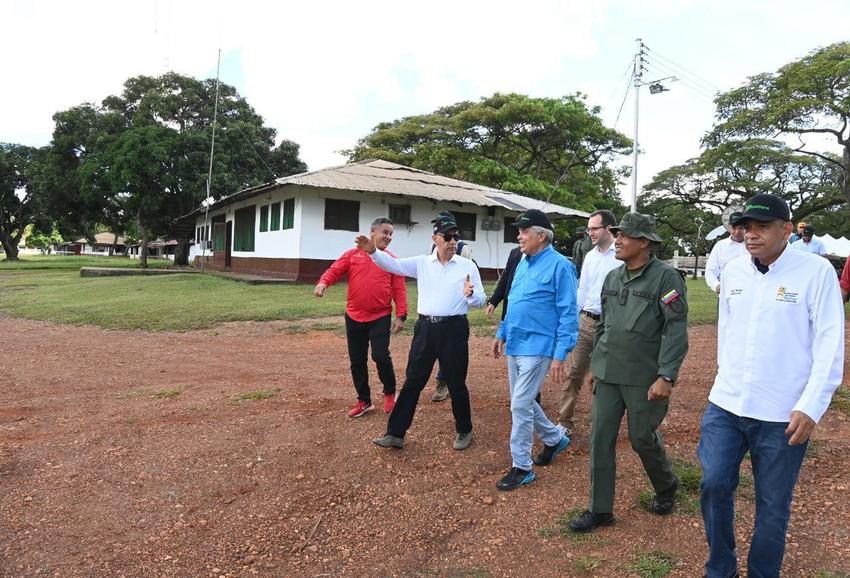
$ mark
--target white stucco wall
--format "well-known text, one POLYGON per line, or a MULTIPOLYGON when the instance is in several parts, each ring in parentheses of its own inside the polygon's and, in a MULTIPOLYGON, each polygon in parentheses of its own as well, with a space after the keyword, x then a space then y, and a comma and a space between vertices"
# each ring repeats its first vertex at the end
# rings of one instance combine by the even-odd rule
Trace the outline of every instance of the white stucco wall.
MULTIPOLYGON (((256 207, 255 232, 255 250, 251 252, 232 252, 235 257, 298 258, 334 260, 346 250, 354 246, 354 240, 358 233, 368 234, 370 224, 376 217, 389 215, 389 205, 410 205, 412 225, 395 224, 393 241, 389 248, 397 257, 407 257, 426 253, 432 245, 432 226, 430 222, 440 210, 457 211, 476 214, 476 237, 474 241, 466 240, 472 249, 474 258, 481 268, 503 268, 510 251, 517 243, 504 243, 504 220, 507 215, 502 209, 496 209, 494 216, 488 216, 488 208, 471 205, 460 207, 452 203, 436 203, 424 199, 340 190, 289 186, 210 212, 208 221, 211 225, 213 216, 225 213, 229 222, 237 209, 252 205, 256 207), (324 229, 325 202, 327 198, 359 201, 359 232, 324 229), (261 206, 289 199, 295 198, 294 229, 259 232, 259 219, 261 206), (501 228, 496 231, 481 230, 483 219, 496 220, 501 228)), ((196 221, 196 228, 206 223, 201 215, 196 221)))

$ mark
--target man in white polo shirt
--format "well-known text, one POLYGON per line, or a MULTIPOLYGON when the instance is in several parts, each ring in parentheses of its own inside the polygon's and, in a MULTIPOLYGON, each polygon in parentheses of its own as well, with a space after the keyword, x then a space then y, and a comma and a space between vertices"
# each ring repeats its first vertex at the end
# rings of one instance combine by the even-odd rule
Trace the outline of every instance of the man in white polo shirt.
POLYGON ((724 268, 719 307, 718 342, 718 371, 702 421, 697 454, 702 465, 701 506, 710 552, 705 568, 707 578, 726 578, 738 576, 734 505, 741 461, 749 451, 753 470, 756 504, 755 523, 747 561, 748 577, 776 577, 780 575, 794 489, 811 434, 830 403, 833 392, 841 384, 844 359, 844 313, 835 271, 826 259, 792 249, 786 244, 793 228, 787 203, 771 194, 758 194, 747 201, 742 217, 735 222, 743 225, 748 255, 733 260, 724 268))
POLYGON ((709 288, 714 292, 719 294, 720 290, 720 278, 723 270, 728 262, 735 258, 748 253, 744 242, 744 230, 742 224, 734 225, 730 224, 741 217, 741 212, 738 211, 731 213, 729 231, 730 237, 719 241, 715 244, 708 258, 705 271, 705 280, 709 288))
POLYGON ((601 293, 603 282, 608 272, 620 266, 623 262, 616 260, 613 243, 614 238, 609 228, 618 224, 614 215, 610 210, 598 210, 590 214, 586 230, 593 247, 584 255, 578 290, 577 304, 580 309, 579 320, 579 333, 576 345, 568 359, 567 378, 559 403, 559 414, 557 426, 563 435, 572 436, 575 427, 574 414, 578 396, 589 369, 597 323, 601 312, 601 293))

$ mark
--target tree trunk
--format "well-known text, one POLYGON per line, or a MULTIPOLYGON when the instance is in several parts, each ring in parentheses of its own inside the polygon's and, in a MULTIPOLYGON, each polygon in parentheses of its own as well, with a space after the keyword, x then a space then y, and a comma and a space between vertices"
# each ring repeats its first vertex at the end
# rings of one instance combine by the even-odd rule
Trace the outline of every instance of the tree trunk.
POLYGON ((141 211, 137 212, 137 224, 139 232, 141 236, 141 243, 139 259, 140 259, 140 268, 144 269, 148 268, 147 260, 148 250, 148 229, 142 224, 141 211))
POLYGON ((843 172, 841 184, 841 189, 845 197, 848 209, 850 209, 850 143, 844 145, 842 158, 843 162, 843 172))
POLYGON ((10 242, 4 235, 0 242, 2 246, 5 253, 5 259, 9 261, 19 261, 18 252, 19 254, 18 243, 14 239, 10 242))
POLYGON ((177 239, 178 243, 176 247, 174 263, 175 266, 189 266, 189 237, 178 237, 177 239))

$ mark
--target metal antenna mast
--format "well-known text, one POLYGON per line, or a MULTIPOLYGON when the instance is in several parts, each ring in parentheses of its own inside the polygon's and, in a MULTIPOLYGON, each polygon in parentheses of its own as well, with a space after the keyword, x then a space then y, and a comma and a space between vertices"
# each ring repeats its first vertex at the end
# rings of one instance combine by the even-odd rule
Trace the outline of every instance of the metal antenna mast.
POLYGON ((208 175, 206 186, 205 212, 204 225, 204 238, 202 241, 202 251, 201 270, 204 270, 207 253, 207 249, 212 231, 209 230, 209 224, 208 217, 211 192, 211 181, 213 165, 217 119, 217 111, 219 99, 220 73, 220 66, 221 48, 219 48, 218 55, 215 96, 214 109, 214 114, 212 126, 212 131, 211 146, 208 175))

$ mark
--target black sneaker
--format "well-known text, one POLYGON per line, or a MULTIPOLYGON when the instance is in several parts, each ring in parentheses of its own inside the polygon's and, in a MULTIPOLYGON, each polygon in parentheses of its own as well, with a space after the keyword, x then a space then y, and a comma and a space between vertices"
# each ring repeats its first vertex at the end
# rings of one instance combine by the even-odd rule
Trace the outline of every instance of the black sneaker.
POLYGON ((609 526, 614 524, 615 520, 613 514, 609 513, 592 513, 587 509, 582 515, 570 521, 569 526, 572 531, 580 533, 590 532, 601 526, 609 526))
POLYGON ((549 446, 544 444, 544 450, 532 458, 533 463, 540 466, 544 466, 550 464, 556 456, 570 445, 570 439, 563 435, 556 445, 549 446))
POLYGON ((680 484, 679 477, 674 475, 674 482, 670 488, 662 492, 657 493, 652 502, 651 507, 652 511, 659 515, 667 515, 672 511, 675 505, 676 497, 676 493, 680 484))
POLYGON ((509 471, 496 485, 498 489, 507 491, 516 489, 535 480, 535 476, 533 470, 524 470, 513 466, 509 471))

